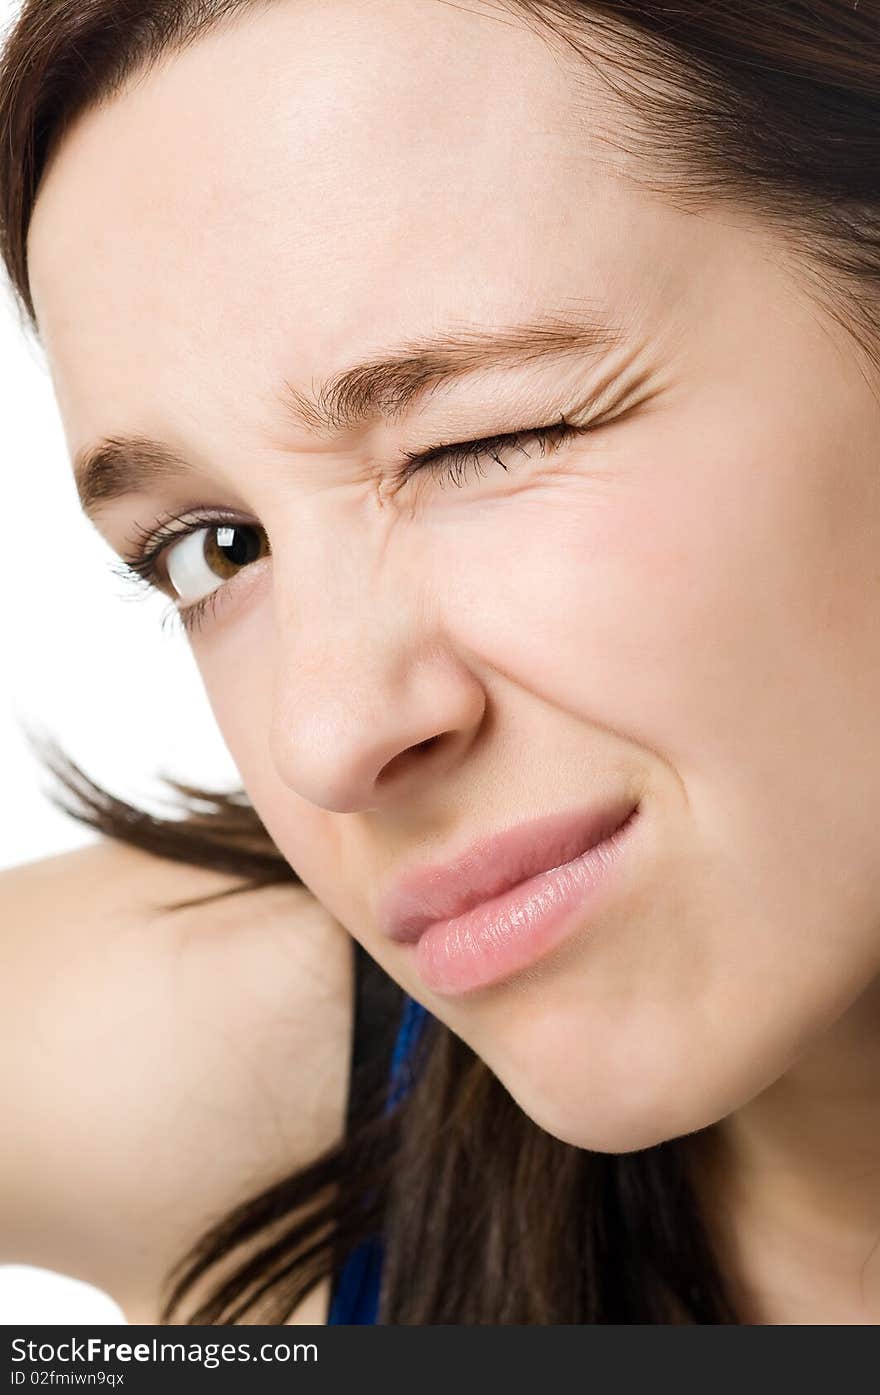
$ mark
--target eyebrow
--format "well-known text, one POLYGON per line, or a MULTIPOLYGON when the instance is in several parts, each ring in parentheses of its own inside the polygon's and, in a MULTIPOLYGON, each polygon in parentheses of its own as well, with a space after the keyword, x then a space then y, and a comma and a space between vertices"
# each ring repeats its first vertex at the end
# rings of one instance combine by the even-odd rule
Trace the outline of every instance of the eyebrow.
MULTIPOLYGON (((499 327, 471 326, 447 328, 410 340, 395 349, 345 369, 308 394, 284 380, 275 395, 288 421, 303 433, 333 439, 378 419, 391 421, 441 386, 498 367, 507 367, 585 352, 603 353, 621 343, 625 332, 591 303, 577 302, 579 309, 541 315, 536 320, 499 327)), ((113 500, 154 484, 196 472, 193 465, 165 443, 142 435, 113 436, 78 451, 74 461, 74 477, 83 511, 92 517, 113 500)))

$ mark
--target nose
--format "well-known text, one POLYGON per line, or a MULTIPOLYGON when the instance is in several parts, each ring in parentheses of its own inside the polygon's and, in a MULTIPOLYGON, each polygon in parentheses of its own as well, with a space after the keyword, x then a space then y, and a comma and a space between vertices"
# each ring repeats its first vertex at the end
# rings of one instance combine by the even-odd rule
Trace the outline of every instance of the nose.
POLYGON ((400 588, 382 604, 375 593, 341 597, 336 584, 331 598, 325 592, 306 627, 280 624, 269 752, 277 773, 287 786, 314 805, 337 813, 376 810, 412 791, 421 781, 438 779, 460 761, 482 725, 487 697, 482 683, 434 626, 429 630, 422 606, 409 605, 400 588))

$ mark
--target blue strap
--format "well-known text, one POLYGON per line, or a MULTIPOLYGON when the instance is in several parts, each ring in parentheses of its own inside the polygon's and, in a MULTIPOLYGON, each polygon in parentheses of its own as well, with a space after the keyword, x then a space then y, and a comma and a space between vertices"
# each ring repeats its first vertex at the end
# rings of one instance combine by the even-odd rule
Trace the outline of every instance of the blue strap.
POLYGON ((392 1111, 408 1092, 414 1080, 412 1056, 423 1025, 429 1014, 421 1004, 406 994, 401 1023, 395 1043, 392 1057, 389 1093, 385 1113, 392 1111))
MULTIPOLYGON (((349 1255, 338 1276, 328 1316, 328 1325, 376 1325, 383 1254, 383 1246, 378 1237, 368 1237, 349 1255)), ((391 1112, 405 1096, 414 1081, 412 1055, 422 1027, 429 1015, 426 1008, 405 994, 403 1015, 393 1049, 388 1096, 386 1100, 385 1114, 391 1112)))
POLYGON ((327 1321, 329 1325, 376 1325, 383 1254, 383 1246, 376 1238, 370 1237, 359 1245, 348 1257, 338 1276, 327 1321))

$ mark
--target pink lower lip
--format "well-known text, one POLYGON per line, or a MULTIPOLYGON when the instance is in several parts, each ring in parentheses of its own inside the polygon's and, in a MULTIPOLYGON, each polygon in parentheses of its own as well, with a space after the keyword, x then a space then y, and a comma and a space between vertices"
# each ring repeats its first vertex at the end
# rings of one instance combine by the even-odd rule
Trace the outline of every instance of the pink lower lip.
POLYGON ((596 910, 638 814, 636 809, 612 835, 570 862, 538 874, 455 918, 430 924, 410 948, 418 972, 428 989, 439 994, 458 995, 501 981, 541 959, 564 940, 596 910))

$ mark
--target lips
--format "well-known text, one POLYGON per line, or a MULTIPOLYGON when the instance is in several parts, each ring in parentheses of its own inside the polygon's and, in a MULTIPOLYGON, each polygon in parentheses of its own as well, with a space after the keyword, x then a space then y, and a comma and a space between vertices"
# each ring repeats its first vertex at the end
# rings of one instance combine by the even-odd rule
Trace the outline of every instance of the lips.
POLYGON ((569 862, 611 837, 636 810, 638 802, 631 797, 619 797, 593 807, 545 817, 480 839, 461 855, 446 863, 419 867, 404 874, 381 901, 377 918, 387 937, 401 943, 415 943, 430 925, 458 917, 534 876, 569 862))

